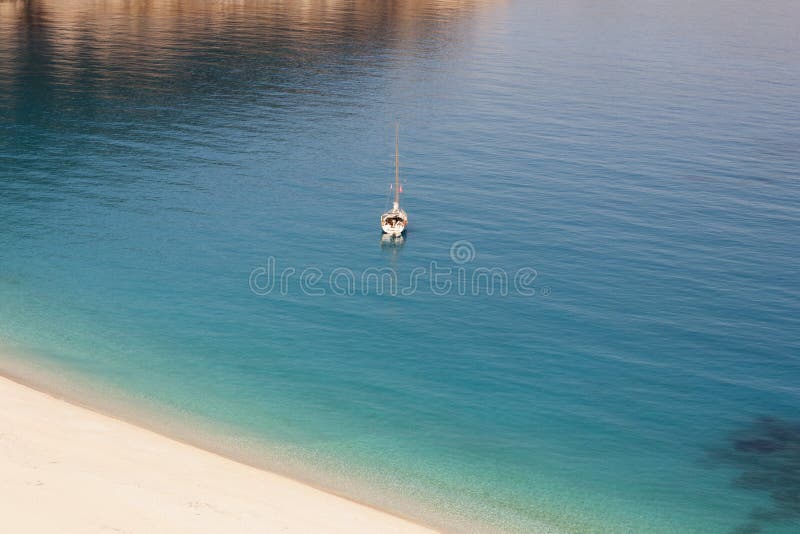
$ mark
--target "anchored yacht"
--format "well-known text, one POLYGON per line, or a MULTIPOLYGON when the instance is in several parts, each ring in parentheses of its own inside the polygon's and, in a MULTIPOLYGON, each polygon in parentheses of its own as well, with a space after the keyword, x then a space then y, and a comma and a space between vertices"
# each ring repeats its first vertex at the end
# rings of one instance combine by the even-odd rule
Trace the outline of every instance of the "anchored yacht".
POLYGON ((402 191, 399 181, 399 125, 396 130, 395 174, 394 194, 393 208, 383 214, 380 222, 382 231, 392 237, 397 237, 402 236, 408 225, 408 217, 405 211, 400 208, 400 194, 402 191))

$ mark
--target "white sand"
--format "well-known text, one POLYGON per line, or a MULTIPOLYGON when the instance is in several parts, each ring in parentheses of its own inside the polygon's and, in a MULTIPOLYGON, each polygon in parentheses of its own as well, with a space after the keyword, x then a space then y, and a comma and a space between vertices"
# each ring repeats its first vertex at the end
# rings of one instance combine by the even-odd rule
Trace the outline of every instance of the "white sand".
POLYGON ((0 525, 3 532, 91 533, 96 532, 152 533, 337 532, 402 533, 432 531, 394 516, 311 487, 279 475, 253 468, 66 402, 0 377, 0 525))

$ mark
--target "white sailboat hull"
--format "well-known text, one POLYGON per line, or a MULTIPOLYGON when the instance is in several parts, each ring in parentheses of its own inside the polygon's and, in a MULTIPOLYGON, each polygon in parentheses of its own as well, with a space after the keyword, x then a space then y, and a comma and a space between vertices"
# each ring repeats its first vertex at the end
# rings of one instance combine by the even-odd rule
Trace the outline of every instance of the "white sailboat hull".
POLYGON ((405 224, 394 224, 396 225, 383 224, 382 227, 383 232, 391 236, 398 236, 402 235, 405 230, 405 224))
POLYGON ((404 210, 397 208, 384 213, 381 217, 381 227, 383 232, 391 236, 399 236, 404 233, 408 225, 408 217, 404 210))

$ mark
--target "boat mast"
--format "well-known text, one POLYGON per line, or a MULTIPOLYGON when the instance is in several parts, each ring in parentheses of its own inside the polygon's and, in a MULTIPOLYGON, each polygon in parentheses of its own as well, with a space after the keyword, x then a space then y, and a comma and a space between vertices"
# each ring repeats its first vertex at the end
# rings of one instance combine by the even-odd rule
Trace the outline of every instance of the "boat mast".
POLYGON ((393 206, 394 210, 399 210, 399 145, 399 123, 396 123, 396 143, 395 166, 395 197, 393 206))

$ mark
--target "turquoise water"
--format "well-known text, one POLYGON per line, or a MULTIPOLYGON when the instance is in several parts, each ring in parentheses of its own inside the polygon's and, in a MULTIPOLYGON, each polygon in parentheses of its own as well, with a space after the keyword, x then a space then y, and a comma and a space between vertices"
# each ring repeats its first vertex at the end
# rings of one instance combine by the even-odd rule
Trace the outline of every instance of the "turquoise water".
POLYGON ((800 33, 800 4, 781 2, 705 2, 700 6, 670 2, 318 2, 0 2, 0 347, 0 370, 189 440, 449 530, 600 532, 796 532, 800 526, 800 438, 794 432, 800 398, 800 33), (392 177, 394 120, 400 123, 404 200, 412 224, 403 244, 382 244, 377 226, 392 177), (398 291, 363 276, 381 270, 397 273, 398 291), (294 274, 268 292, 270 267, 294 274), (476 276, 485 267, 508 280, 476 276))

